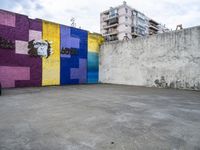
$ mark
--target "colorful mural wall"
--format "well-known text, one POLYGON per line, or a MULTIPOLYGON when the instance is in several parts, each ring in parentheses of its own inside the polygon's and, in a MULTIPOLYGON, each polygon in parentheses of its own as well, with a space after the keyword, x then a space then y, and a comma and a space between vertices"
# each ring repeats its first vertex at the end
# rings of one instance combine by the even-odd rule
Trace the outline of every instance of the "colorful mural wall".
POLYGON ((88 36, 88 65, 87 63, 88 68, 88 72, 87 76, 88 80, 88 83, 98 83, 99 73, 99 52, 100 46, 104 41, 103 37, 97 34, 93 34, 89 33, 88 36))
POLYGON ((88 44, 87 46, 88 32, 86 31, 74 28, 61 25, 61 71, 60 75, 61 79, 61 85, 71 84, 86 83, 87 83, 87 50, 88 44))
POLYGON ((3 88, 20 87, 46 86, 51 85, 64 85, 71 84, 94 83, 98 83, 98 57, 99 47, 103 41, 103 39, 100 35, 89 33, 87 31, 54 23, 38 19, 31 19, 23 15, 0 10, 0 82, 3 88))
POLYGON ((60 25, 58 24, 53 23, 45 21, 43 21, 42 24, 42 39, 45 40, 52 42, 53 55, 52 55, 48 58, 43 57, 42 60, 42 86, 51 85, 59 85, 60 83, 60 25))

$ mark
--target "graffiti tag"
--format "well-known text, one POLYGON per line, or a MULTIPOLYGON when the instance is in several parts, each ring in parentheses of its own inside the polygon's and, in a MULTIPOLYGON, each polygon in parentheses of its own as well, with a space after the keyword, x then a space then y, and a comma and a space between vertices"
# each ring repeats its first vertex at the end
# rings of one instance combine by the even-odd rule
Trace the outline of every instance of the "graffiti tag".
POLYGON ((15 43, 13 41, 5 39, 6 38, 0 37, 0 48, 5 49, 15 49, 15 43))
POLYGON ((78 53, 79 52, 75 49, 63 48, 61 50, 61 54, 72 55, 77 55, 78 53))

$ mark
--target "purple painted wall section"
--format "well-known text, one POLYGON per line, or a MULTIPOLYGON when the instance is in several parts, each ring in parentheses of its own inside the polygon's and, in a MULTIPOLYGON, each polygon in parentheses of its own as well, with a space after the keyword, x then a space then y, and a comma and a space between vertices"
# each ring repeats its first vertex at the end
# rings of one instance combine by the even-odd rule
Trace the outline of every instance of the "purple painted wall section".
POLYGON ((0 11, 0 24, 3 25, 14 27, 15 27, 15 20, 16 18, 14 13, 9 13, 5 11, 1 10, 0 11))
POLYGON ((7 88, 11 87, 15 87, 15 81, 18 80, 30 80, 30 68, 28 67, 14 67, 0 66, 0 79, 2 87, 7 88))
MULTIPOLYGON (((29 68, 30 75, 29 78, 16 78, 15 81, 15 85, 14 87, 37 86, 41 86, 42 76, 42 62, 41 58, 34 58, 27 55, 26 51, 28 51, 25 46, 27 42, 33 38, 38 39, 41 34, 42 30, 42 21, 38 19, 36 20, 29 19, 27 16, 1 11, 0 12, 0 20, 4 20, 4 23, 0 23, 0 37, 3 37, 4 39, 11 40, 15 43, 15 47, 18 49, 4 49, 0 48, 0 67, 3 66, 3 67, 7 66, 15 68, 18 67, 25 68, 29 68), (16 43, 20 43, 20 44, 16 46, 16 43)), ((0 77, 0 82, 4 82, 5 81, 5 80, 9 80, 10 76, 17 76, 21 73, 21 74, 25 73, 23 69, 22 69, 18 71, 8 71, 11 75, 4 78, 4 81, 0 77)), ((12 83, 7 85, 5 85, 5 87, 13 87, 12 83)), ((2 72, 2 67, 1 70, 2 72)), ((3 86, 4 87, 4 83, 3 86)))
POLYGON ((79 68, 71 68, 71 79, 79 79, 79 83, 85 83, 87 79, 87 70, 84 68, 87 68, 87 59, 79 59, 79 68), (80 75, 81 73, 81 77, 80 75))
POLYGON ((34 19, 33 21, 33 19, 29 19, 29 29, 31 30, 42 31, 42 20, 38 19, 34 19))

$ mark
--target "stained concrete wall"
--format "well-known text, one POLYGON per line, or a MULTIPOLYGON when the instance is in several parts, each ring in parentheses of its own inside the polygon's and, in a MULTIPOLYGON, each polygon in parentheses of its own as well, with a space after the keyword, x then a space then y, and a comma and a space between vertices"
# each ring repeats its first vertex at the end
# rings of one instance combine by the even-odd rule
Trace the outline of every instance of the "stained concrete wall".
POLYGON ((134 39, 129 41, 106 43, 101 47, 100 56, 100 72, 99 70, 100 78, 100 82, 104 83, 123 84, 144 86, 148 86, 167 87, 174 88, 193 89, 200 90, 200 26, 186 29, 172 32, 134 39))

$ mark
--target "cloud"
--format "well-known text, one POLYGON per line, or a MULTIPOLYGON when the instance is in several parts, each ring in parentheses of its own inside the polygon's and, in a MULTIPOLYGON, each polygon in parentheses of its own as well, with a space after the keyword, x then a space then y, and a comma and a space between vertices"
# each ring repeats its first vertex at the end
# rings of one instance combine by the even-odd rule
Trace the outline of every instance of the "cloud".
MULTIPOLYGON (((1 0, 1 4, 0 8, 15 12, 24 14, 29 16, 32 18, 39 18, 52 21, 66 25, 70 25, 70 19, 75 16, 77 27, 81 26, 84 29, 95 32, 100 32, 100 12, 101 12, 107 9, 111 6, 117 6, 123 3, 121 0, 83 0, 85 1, 77 0, 70 1, 62 0, 8 0, 1 0)), ((170 28, 175 29, 177 24, 183 24, 183 27, 189 27, 199 25, 200 15, 200 0, 161 0, 141 0, 143 1, 135 0, 126 0, 128 5, 142 12, 149 17, 154 19, 170 28)))
POLYGON ((43 6, 37 3, 35 6, 35 9, 38 10, 42 10, 43 8, 43 6))

